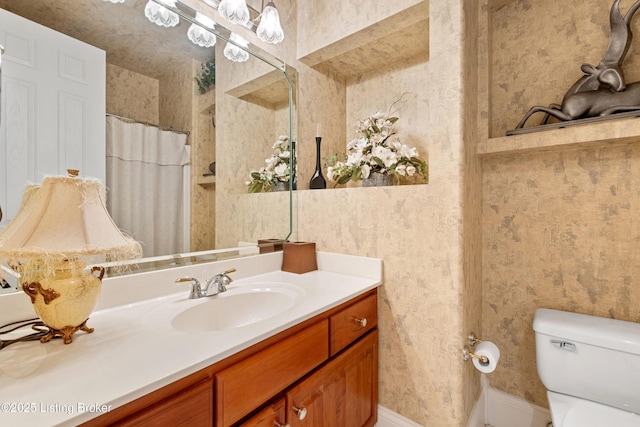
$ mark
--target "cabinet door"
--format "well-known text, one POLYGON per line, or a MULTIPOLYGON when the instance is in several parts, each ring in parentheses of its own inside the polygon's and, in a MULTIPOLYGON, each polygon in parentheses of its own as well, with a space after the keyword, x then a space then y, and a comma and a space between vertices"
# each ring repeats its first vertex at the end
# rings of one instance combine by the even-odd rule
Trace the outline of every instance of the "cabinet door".
POLYGON ((373 330, 341 354, 295 386, 286 393, 287 405, 287 420, 292 427, 299 426, 316 427, 373 426, 377 420, 377 330, 373 330))
POLYGON ((285 399, 281 398, 266 407, 249 419, 238 425, 242 427, 268 427, 285 426, 285 419, 286 415, 285 408, 285 399))

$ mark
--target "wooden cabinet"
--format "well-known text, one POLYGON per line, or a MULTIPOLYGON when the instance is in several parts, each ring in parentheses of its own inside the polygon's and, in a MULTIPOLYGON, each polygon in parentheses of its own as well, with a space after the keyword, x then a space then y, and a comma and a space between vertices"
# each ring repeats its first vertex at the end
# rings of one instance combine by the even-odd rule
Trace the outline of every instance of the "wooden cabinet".
POLYGON ((317 426, 330 427, 359 426, 373 426, 377 419, 377 329, 366 336, 292 388, 286 392, 287 410, 287 420, 291 427, 317 426))
POLYGON ((142 426, 175 425, 200 427, 212 426, 275 427, 279 426, 340 427, 373 426, 377 420, 378 343, 377 320, 377 290, 372 290, 341 305, 316 316, 210 366, 90 421, 84 424, 90 426, 142 426))

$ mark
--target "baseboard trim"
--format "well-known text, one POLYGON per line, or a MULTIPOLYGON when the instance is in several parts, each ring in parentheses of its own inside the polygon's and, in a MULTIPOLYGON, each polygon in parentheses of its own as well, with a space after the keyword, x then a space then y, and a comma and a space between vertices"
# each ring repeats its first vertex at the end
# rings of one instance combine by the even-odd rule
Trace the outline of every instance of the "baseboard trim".
POLYGON ((389 409, 382 406, 378 406, 378 421, 375 427, 422 427, 421 425, 414 422, 394 412, 389 409))
POLYGON ((548 409, 538 406, 516 396, 488 387, 487 390, 487 424, 496 427, 509 427, 518 426, 541 427, 546 427, 551 420, 550 413, 548 409))
MULTIPOLYGON (((483 427, 487 425, 494 427, 512 427, 516 426, 539 427, 546 427, 551 420, 549 409, 538 406, 518 397, 495 389, 490 386, 485 374, 481 376, 481 389, 471 414, 467 423, 467 427, 483 427)), ((378 421, 375 427, 421 427, 420 425, 382 406, 378 406, 378 421)))

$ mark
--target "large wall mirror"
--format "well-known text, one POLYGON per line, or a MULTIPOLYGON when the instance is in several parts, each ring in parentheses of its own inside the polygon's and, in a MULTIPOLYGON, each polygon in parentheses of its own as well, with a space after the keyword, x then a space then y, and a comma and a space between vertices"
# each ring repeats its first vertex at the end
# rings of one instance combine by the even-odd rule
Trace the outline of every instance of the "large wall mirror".
MULTIPOLYGON (((249 194, 247 185, 252 170, 260 169, 274 152, 274 143, 283 136, 294 142, 296 138, 296 70, 254 45, 238 39, 220 21, 213 2, 185 0, 168 9, 178 17, 177 25, 169 27, 154 24, 144 15, 148 3, 161 4, 158 0, 126 0, 122 3, 100 0, 0 0, 0 8, 102 50, 106 52, 103 123, 84 125, 75 136, 95 131, 105 133, 107 140, 131 134, 136 138, 147 130, 119 130, 120 125, 156 129, 163 135, 174 136, 188 146, 181 190, 169 193, 164 184, 150 192, 153 199, 161 202, 153 209, 136 208, 136 200, 125 202, 125 211, 134 212, 143 224, 169 210, 177 214, 171 222, 173 228, 156 226, 152 233, 158 236, 182 234, 175 249, 156 249, 155 244, 140 237, 134 225, 124 224, 111 212, 119 227, 141 241, 148 262, 138 262, 138 269, 212 260, 256 253, 259 240, 295 239, 295 194, 290 191, 273 191, 249 194), (211 29, 211 24, 196 13, 213 18, 216 44, 206 47, 196 45, 188 36, 192 24, 202 29, 211 29), (216 82, 205 88, 211 76, 213 71, 216 82)), ((18 154, 6 148, 7 133, 3 130, 3 165, 12 165, 12 171, 6 171, 0 199, 4 213, 3 226, 18 208, 20 195, 28 182, 37 183, 47 174, 62 173, 75 158, 88 157, 68 147, 64 156, 56 151, 61 133, 49 143, 41 138, 43 133, 21 128, 21 123, 33 124, 37 111, 18 114, 19 107, 3 104, 1 127, 27 141, 18 154), (28 151, 43 148, 45 152, 27 165, 22 162, 28 151), (43 166, 44 159, 55 158, 54 171, 43 166), (7 194, 20 187, 19 194, 7 194)), ((85 176, 104 175, 109 206, 117 186, 124 193, 134 186, 149 187, 161 179, 110 172, 109 155, 120 158, 107 145, 106 158, 92 159, 95 165, 80 174, 85 176)), ((0 31, 0 43, 6 47, 2 61, 3 83, 20 81, 15 72, 10 76, 11 67, 24 61, 17 48, 24 47, 26 52, 36 51, 15 29, 4 26, 0 31)), ((65 66, 61 56, 53 56, 45 68, 76 68, 80 74, 94 72, 91 67, 75 64, 73 52, 65 66)), ((38 106, 41 99, 61 96, 36 88, 30 96, 38 106)), ((46 120, 58 120, 57 129, 64 126, 73 129, 71 117, 52 114, 46 120)), ((34 58, 35 67, 42 67, 44 59, 34 58)), ((2 87, 2 101, 11 87, 2 87)))

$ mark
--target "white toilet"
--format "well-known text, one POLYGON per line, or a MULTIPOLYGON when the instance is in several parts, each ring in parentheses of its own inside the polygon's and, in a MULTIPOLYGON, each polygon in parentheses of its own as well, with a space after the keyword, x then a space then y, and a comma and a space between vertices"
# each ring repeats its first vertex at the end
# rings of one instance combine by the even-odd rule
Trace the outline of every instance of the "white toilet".
POLYGON ((640 427, 640 324, 550 309, 537 309, 532 326, 535 332, 537 365, 538 374, 546 388, 554 427, 640 427))

